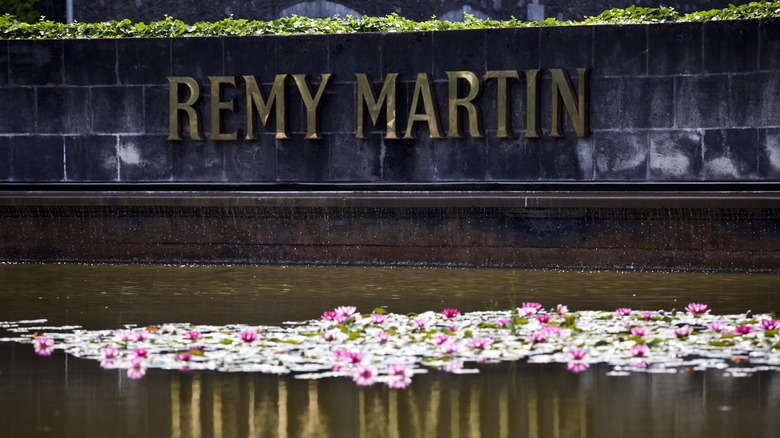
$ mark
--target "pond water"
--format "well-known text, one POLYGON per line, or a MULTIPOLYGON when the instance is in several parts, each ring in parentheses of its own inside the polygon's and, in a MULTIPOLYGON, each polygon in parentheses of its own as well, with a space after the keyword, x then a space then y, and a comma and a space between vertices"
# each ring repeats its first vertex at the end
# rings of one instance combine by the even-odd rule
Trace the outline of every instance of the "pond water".
MULTIPOLYGON (((689 436, 748 434, 752 436, 775 436, 780 429, 780 374, 760 371, 737 379, 717 370, 660 374, 633 374, 621 377, 609 376, 607 365, 596 365, 579 374, 569 373, 563 364, 506 363, 479 365, 480 374, 458 375, 435 370, 416 376, 408 389, 397 390, 381 385, 358 387, 348 378, 307 379, 256 373, 185 372, 150 369, 142 380, 130 380, 124 370, 102 370, 97 362, 78 359, 56 350, 52 357, 38 357, 30 345, 0 343, 0 425, 4 436, 220 437, 249 436, 360 436, 395 437, 418 436, 562 437, 689 436)), ((682 309, 690 302, 705 302, 717 313, 780 313, 780 274, 552 271, 501 269, 264 266, 0 264, 0 321, 46 318, 51 326, 77 325, 90 329, 117 329, 126 324, 147 325, 174 322, 223 325, 231 323, 277 325, 285 321, 310 319, 341 305, 354 305, 364 314, 379 306, 397 314, 457 307, 462 312, 510 308, 513 303, 538 300, 546 309, 564 302, 571 310, 682 309)))

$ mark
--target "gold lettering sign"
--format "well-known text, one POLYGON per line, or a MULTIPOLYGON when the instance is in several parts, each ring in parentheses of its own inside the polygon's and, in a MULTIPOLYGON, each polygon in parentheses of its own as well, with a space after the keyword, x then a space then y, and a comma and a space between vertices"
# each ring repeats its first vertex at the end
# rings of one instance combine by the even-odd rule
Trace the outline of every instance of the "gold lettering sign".
MULTIPOLYGON (((281 140, 289 139, 287 132, 287 78, 293 79, 305 111, 306 121, 305 139, 322 139, 319 131, 320 109, 327 96, 327 88, 334 78, 332 74, 323 73, 315 93, 311 88, 308 74, 277 74, 266 98, 262 87, 255 76, 247 75, 241 77, 244 83, 242 88, 234 76, 209 76, 210 88, 210 139, 222 141, 237 140, 241 135, 239 129, 224 133, 224 114, 245 111, 246 129, 245 140, 256 140, 257 119, 267 129, 273 115, 275 119, 275 138, 281 140), (228 87, 245 90, 244 105, 239 109, 239 100, 232 98, 226 100, 223 92, 228 87)), ((469 137, 480 138, 485 136, 482 123, 484 81, 496 81, 495 103, 496 138, 512 138, 513 113, 510 88, 512 81, 525 81, 525 138, 541 138, 541 114, 540 89, 542 70, 533 69, 523 71, 511 70, 487 71, 483 77, 472 71, 446 71, 447 83, 448 138, 459 138, 463 136, 461 121, 467 122, 469 137)), ((398 89, 401 76, 397 73, 387 73, 378 97, 366 73, 355 73, 355 110, 339 109, 339 118, 351 113, 356 115, 356 138, 365 138, 366 109, 372 126, 377 126, 383 111, 385 115, 385 139, 399 139, 398 112, 398 89)), ((568 73, 561 69, 551 69, 551 137, 562 137, 563 112, 565 108, 577 136, 584 137, 589 134, 589 91, 590 69, 578 68, 577 73, 578 90, 575 91, 568 73)), ((203 141, 201 117, 198 107, 201 91, 196 78, 186 77, 169 77, 169 140, 182 140, 182 115, 186 115, 190 139, 203 141)), ((427 125, 429 137, 435 139, 444 138, 433 79, 428 72, 416 73, 404 138, 413 138, 417 124, 427 125)))

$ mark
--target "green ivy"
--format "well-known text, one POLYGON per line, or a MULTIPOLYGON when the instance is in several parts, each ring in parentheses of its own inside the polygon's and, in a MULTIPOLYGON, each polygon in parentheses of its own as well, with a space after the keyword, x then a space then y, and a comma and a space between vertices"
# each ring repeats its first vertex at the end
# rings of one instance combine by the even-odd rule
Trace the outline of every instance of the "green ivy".
MULTIPOLYGON (((0 17, 0 38, 11 39, 65 38, 158 37, 250 35, 320 34, 375 32, 394 32, 515 27, 607 24, 654 23, 780 17, 780 0, 771 1, 763 0, 740 6, 731 5, 726 9, 697 12, 681 15, 671 7, 647 8, 632 6, 626 9, 610 9, 594 17, 589 17, 581 21, 562 21, 552 18, 537 22, 526 22, 515 19, 502 21, 479 19, 467 14, 462 22, 439 21, 434 18, 427 21, 417 22, 393 14, 383 17, 353 17, 311 18, 294 16, 290 18, 282 18, 272 21, 253 21, 229 18, 215 22, 200 22, 188 24, 170 17, 148 24, 132 22, 128 20, 93 23, 75 23, 70 25, 43 19, 29 23, 8 13, 0 17)), ((0 0, 0 12, 3 4, 11 0, 0 0)), ((22 2, 33 3, 38 0, 25 0, 22 2)))

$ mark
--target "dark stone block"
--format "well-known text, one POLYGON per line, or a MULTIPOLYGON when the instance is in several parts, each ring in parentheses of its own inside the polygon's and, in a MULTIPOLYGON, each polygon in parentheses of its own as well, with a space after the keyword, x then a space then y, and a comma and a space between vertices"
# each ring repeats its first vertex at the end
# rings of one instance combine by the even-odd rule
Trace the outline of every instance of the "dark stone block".
POLYGON ((108 85, 117 83, 117 59, 116 40, 98 40, 88 39, 84 40, 74 39, 72 40, 63 40, 64 52, 65 83, 72 85, 108 85))
POLYGON ((4 103, 0 108, 0 133, 31 133, 35 131, 35 90, 32 88, 0 88, 0 102, 4 103))
POLYGON ((328 46, 327 39, 321 36, 309 35, 287 35, 276 37, 276 69, 278 73, 319 75, 323 73, 328 73, 328 46))
POLYGON ((729 92, 728 77, 724 75, 699 75, 697 76, 682 76, 677 78, 677 93, 674 100, 676 108, 676 126, 684 128, 720 127, 725 126, 730 122, 729 112, 730 102, 737 102, 729 99, 729 92))
POLYGON ((384 140, 384 158, 382 162, 383 168, 383 181, 390 182, 430 182, 435 180, 434 155, 434 140, 426 138, 422 138, 414 140, 384 140))
POLYGON ((381 49, 382 39, 381 34, 341 34, 341 35, 328 35, 329 72, 334 75, 332 82, 341 83, 356 83, 355 73, 361 73, 367 74, 370 80, 383 81, 381 58, 381 49))
POLYGON ((704 176, 706 180, 745 180, 758 179, 758 157, 759 151, 757 129, 720 129, 704 131, 703 142, 704 176))
POLYGON ((648 133, 650 149, 649 158, 649 174, 651 180, 668 181, 692 181, 700 179, 702 174, 702 135, 697 131, 652 131, 648 133))
POLYGON ((169 132, 169 89, 167 86, 163 87, 149 86, 144 88, 144 132, 148 134, 163 134, 167 135, 169 132))
POLYGON ((647 72, 647 55, 648 51, 647 36, 647 26, 639 25, 623 25, 621 26, 597 26, 593 27, 594 49, 595 55, 593 69, 594 76, 624 75, 641 75, 647 72))
POLYGON ((91 132, 89 104, 89 89, 85 88, 39 88, 37 93, 38 109, 38 116, 37 131, 44 133, 63 133, 70 134, 91 132))
POLYGON ((433 74, 435 79, 446 78, 446 71, 471 71, 483 76, 485 72, 485 35, 483 30, 453 30, 433 33, 433 55, 434 67, 433 74))
POLYGON ((120 180, 127 182, 139 182, 170 181, 172 177, 172 146, 180 147, 188 147, 184 144, 171 142, 159 135, 128 135, 119 137, 118 155, 120 170, 120 180))
POLYGON ((258 83, 273 82, 274 77, 278 72, 276 68, 276 55, 275 37, 271 36, 240 36, 222 38, 225 63, 224 74, 228 76, 255 76, 258 83))
POLYGON ((540 157, 540 141, 536 139, 527 139, 521 136, 514 138, 503 139, 497 138, 491 133, 487 138, 486 145, 487 174, 486 179, 490 181, 537 181, 541 175, 541 171, 539 163, 540 157))
POLYGON ((483 180, 486 175, 485 139, 449 139, 435 140, 434 147, 435 180, 440 181, 472 181, 483 180))
MULTIPOLYGON (((167 77, 172 76, 171 69, 171 39, 144 39, 134 38, 117 40, 117 51, 119 71, 119 79, 122 84, 138 84, 167 85, 167 77)), ((189 77, 193 74, 184 74, 189 77)))
POLYGON ((4 85, 8 83, 9 58, 8 45, 8 41, 2 41, 0 44, 0 85, 4 85))
POLYGON ((172 142, 170 147, 172 160, 172 176, 174 181, 205 181, 212 182, 225 181, 225 155, 221 147, 225 142, 207 141, 203 142, 172 142))
POLYGON ((759 57, 759 69, 766 70, 772 69, 776 70, 780 69, 780 19, 775 18, 760 21, 759 28, 759 46, 760 50, 759 57))
POLYGON ((540 55, 540 67, 544 69, 557 68, 573 69, 580 68, 593 68, 593 26, 564 26, 562 27, 549 27, 541 28, 540 55))
POLYGON ((780 74, 767 72, 742 75, 732 75, 731 95, 728 101, 731 111, 731 119, 734 126, 754 127, 769 126, 777 126, 780 121, 780 74))
POLYGON ((276 181, 277 172, 276 165, 276 141, 273 134, 259 135, 257 140, 246 140, 223 142, 218 145, 223 149, 225 157, 225 170, 226 180, 232 182, 271 182, 276 181))
POLYGON ((706 71, 711 72, 737 72, 752 71, 758 69, 758 22, 754 20, 721 20, 705 22, 703 32, 703 64, 706 71))
POLYGON ((188 76, 196 78, 202 81, 208 86, 208 76, 223 76, 224 72, 222 42, 220 38, 212 37, 199 37, 195 38, 176 38, 172 39, 171 44, 172 76, 188 76))
POLYGON ((64 177, 63 152, 63 138, 59 136, 19 136, 8 139, 11 151, 11 180, 18 181, 34 182, 41 181, 62 181, 64 177))
POLYGON ((96 87, 91 89, 93 132, 104 133, 144 133, 144 114, 143 89, 139 87, 96 87))
POLYGON ((379 181, 381 177, 382 135, 378 134, 371 135, 364 139, 358 139, 349 134, 333 134, 328 137, 330 158, 330 181, 361 182, 379 181))
MULTIPOLYGON (((520 70, 522 76, 522 70, 540 68, 539 59, 540 28, 511 28, 507 29, 487 29, 482 31, 485 33, 486 71, 501 70, 520 70)), ((475 72, 482 72, 482 68, 477 68, 475 72)))
POLYGON ((780 180, 780 128, 773 128, 759 131, 759 176, 764 179, 769 179, 780 180))
POLYGON ((703 27, 701 23, 693 23, 655 24, 648 27, 648 73, 661 75, 698 73, 702 71, 702 39, 703 27))
POLYGON ((65 138, 65 159, 66 177, 68 181, 115 181, 118 177, 117 136, 70 136, 65 138))
POLYGON ((566 137, 558 138, 547 137, 538 139, 529 139, 526 144, 530 154, 538 154, 539 158, 540 174, 539 179, 552 181, 567 180, 592 180, 594 171, 593 167, 594 155, 594 141, 593 137, 581 138, 568 134, 566 137))
POLYGON ((13 84, 31 85, 63 84, 63 40, 9 40, 8 44, 9 50, 9 82, 13 84))
POLYGON ((327 139, 319 140, 307 140, 300 136, 293 136, 292 140, 277 140, 277 161, 278 177, 279 181, 300 182, 320 182, 327 181, 329 176, 329 145, 327 139))
POLYGON ((672 127, 674 123, 674 79, 670 77, 650 77, 646 78, 634 78, 624 80, 623 86, 622 117, 622 126, 626 128, 655 128, 672 127))
MULTIPOLYGON (((349 133, 354 138, 356 130, 356 111, 355 107, 356 101, 354 94, 355 88, 353 84, 335 84, 331 82, 327 86, 317 113, 318 115, 320 129, 322 134, 339 133, 349 133)), ((366 111, 365 116, 370 124, 370 116, 366 111)), ((312 93, 317 92, 312 89, 312 93)))
POLYGON ((614 181, 639 181, 647 179, 648 169, 648 143, 647 132, 601 132, 595 140, 595 150, 593 158, 595 178, 599 180, 614 181))
POLYGON ((6 181, 10 179, 11 175, 11 150, 9 144, 9 137, 0 137, 0 181, 6 181))
POLYGON ((613 129, 620 126, 622 118, 623 98, 623 88, 625 80, 630 83, 633 79, 611 78, 591 78, 590 83, 590 110, 589 114, 590 126, 591 130, 609 129, 613 129))
POLYGON ((399 73, 401 82, 415 81, 417 73, 433 73, 433 32, 405 32, 403 33, 390 33, 382 34, 381 48, 382 52, 382 70, 383 78, 388 73, 399 73))

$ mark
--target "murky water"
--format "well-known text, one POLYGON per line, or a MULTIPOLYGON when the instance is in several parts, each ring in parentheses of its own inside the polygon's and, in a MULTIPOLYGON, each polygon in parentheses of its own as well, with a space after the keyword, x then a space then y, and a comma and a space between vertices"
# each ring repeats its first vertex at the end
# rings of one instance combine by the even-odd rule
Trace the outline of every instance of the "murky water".
MULTIPOLYGON (((438 371, 416 376, 408 390, 392 390, 380 385, 360 389, 346 377, 308 381, 286 376, 240 373, 149 371, 142 380, 130 380, 122 370, 102 370, 96 362, 76 359, 57 352, 50 358, 36 356, 30 345, 0 344, 0 429, 3 436, 110 436, 114 437, 355 436, 399 437, 418 436, 554 437, 697 436, 774 436, 780 429, 780 376, 761 372, 746 378, 727 378, 717 371, 671 374, 635 374, 625 377, 607 377, 607 367, 595 366, 580 374, 568 373, 563 365, 500 364, 483 366, 479 375, 454 375, 438 371)), ((573 310, 628 308, 641 309, 681 309, 691 301, 708 303, 717 313, 780 311, 780 275, 767 274, 736 274, 545 271, 486 269, 242 266, 74 265, 0 264, 0 321, 45 318, 53 325, 79 324, 87 328, 118 328, 125 324, 145 325, 165 322, 270 324, 312 318, 339 305, 355 304, 362 313, 379 306, 397 314, 454 307, 467 311, 509 307, 514 302, 537 300, 549 308, 563 302, 573 310)))

